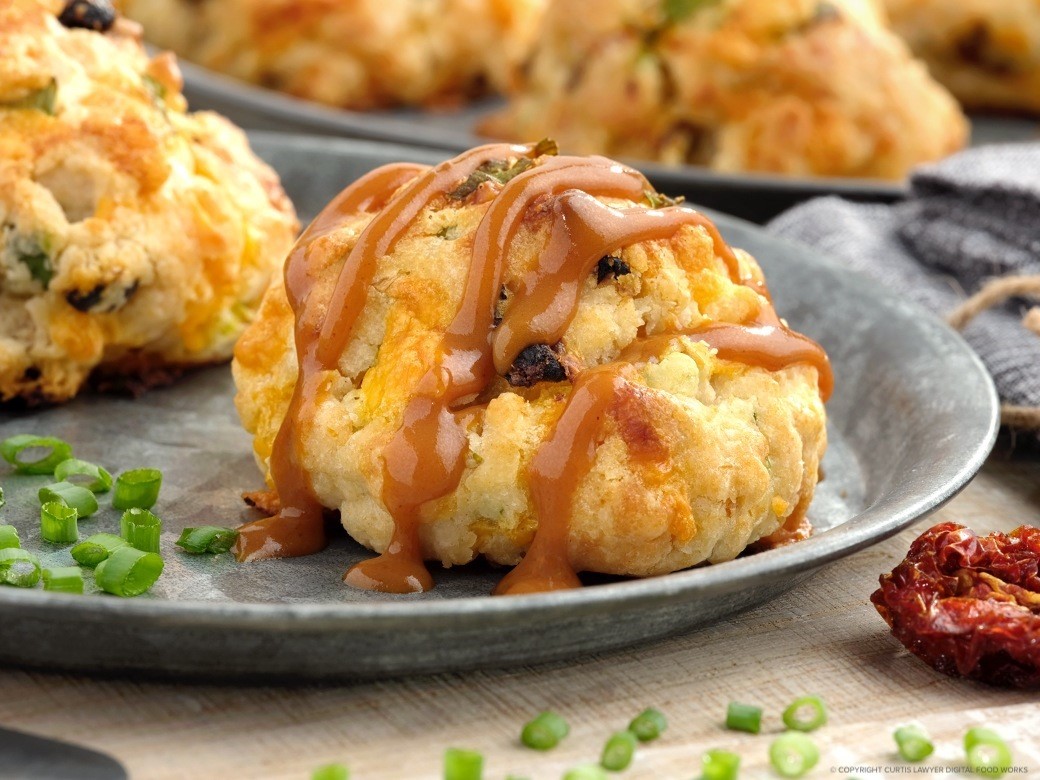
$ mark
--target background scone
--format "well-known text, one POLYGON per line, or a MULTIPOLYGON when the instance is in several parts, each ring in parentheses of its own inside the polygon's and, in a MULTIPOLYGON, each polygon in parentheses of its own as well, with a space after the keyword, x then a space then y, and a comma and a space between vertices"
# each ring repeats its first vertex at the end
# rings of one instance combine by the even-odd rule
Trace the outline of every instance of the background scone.
MULTIPOLYGON (((551 520, 537 511, 534 459, 567 423, 580 389, 609 376, 602 416, 590 413, 576 428, 594 437, 594 460, 576 483, 565 535, 566 557, 575 569, 627 575, 651 575, 736 557, 748 544, 800 522, 812 497, 826 440, 820 364, 792 360, 770 367, 719 354, 705 342, 712 326, 742 338, 749 324, 769 322, 772 312, 754 259, 715 240, 700 214, 665 205, 639 174, 602 158, 552 157, 534 148, 499 145, 475 150, 429 172, 416 172, 394 199, 362 191, 344 196, 309 242, 306 233, 290 260, 288 279, 314 286, 289 289, 277 278, 236 349, 237 405, 263 471, 280 491, 305 483, 321 507, 341 510, 342 524, 356 540, 382 553, 401 524, 387 506, 416 498, 424 486, 388 495, 388 483, 407 470, 418 485, 438 470, 447 432, 429 439, 437 446, 412 451, 400 432, 424 414, 424 398, 437 398, 467 373, 458 364, 492 343, 495 365, 448 408, 462 437, 457 478, 446 493, 416 506, 421 558, 462 565, 481 555, 499 564, 516 564, 551 520), (348 298, 354 329, 325 359, 332 368, 314 368, 323 346, 302 350, 307 373, 301 375, 293 336, 295 319, 301 340, 321 332, 348 333, 338 325, 329 330, 348 298), (615 249, 591 254, 583 267, 577 237, 598 218, 620 230, 615 249), (563 309, 574 313, 558 341, 531 342, 525 329, 540 328, 563 309), (276 445, 299 473, 277 486, 270 469, 276 445), (488 277, 490 246, 504 246, 501 276, 488 277), (556 252, 573 252, 560 276, 544 275, 556 252), (334 291, 345 263, 358 284, 334 291), (631 224, 660 237, 633 241, 631 224), (403 225, 407 228, 390 243, 384 230, 403 225), (543 308, 538 295, 564 295, 543 308), (415 216, 404 224, 398 215, 410 207, 415 216), (286 421, 293 434, 275 441, 286 421), (469 311, 482 323, 469 327, 469 311)), ((776 323, 787 348, 817 345, 776 323)), ((261 556, 292 554, 264 538, 255 545, 261 556)), ((298 539, 298 507, 294 504, 289 525, 298 539)))
POLYGON ((796 175, 902 178, 915 163, 935 160, 964 146, 968 126, 956 103, 884 25, 872 0, 718 0, 693 4, 660 0, 602 0, 591 14, 584 0, 558 0, 545 16, 535 52, 507 109, 483 125, 484 132, 499 138, 554 136, 565 150, 708 166, 723 171, 760 171, 796 175))
POLYGON ((93 372, 133 377, 147 384, 172 368, 227 359, 237 336, 253 316, 271 276, 278 271, 296 232, 296 218, 274 172, 252 154, 242 133, 216 114, 186 114, 179 73, 170 54, 148 60, 135 34, 136 26, 114 18, 110 8, 79 3, 61 16, 67 23, 109 28, 105 31, 62 26, 56 15, 63 10, 59 3, 16 0, 0 5, 0 243, 0 400, 61 401, 73 397, 93 372))
POLYGON ((323 0, 119 0, 124 12, 144 25, 148 41, 171 49, 192 62, 273 89, 342 108, 365 109, 401 104, 413 105, 462 100, 485 92, 489 81, 501 87, 511 66, 517 64, 530 46, 545 0, 353 0, 346 2, 323 0))
POLYGON ((967 108, 1021 111, 1040 113, 1040 0, 884 0, 893 27, 907 42, 916 55, 926 62, 933 75, 949 89, 967 108))

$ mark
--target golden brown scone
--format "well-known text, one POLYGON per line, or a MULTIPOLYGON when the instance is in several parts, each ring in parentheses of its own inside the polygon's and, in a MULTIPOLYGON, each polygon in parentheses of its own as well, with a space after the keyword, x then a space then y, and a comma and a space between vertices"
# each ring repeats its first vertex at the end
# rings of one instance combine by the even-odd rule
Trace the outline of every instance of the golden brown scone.
POLYGON ((967 108, 1040 112, 1040 0, 959 0, 952 2, 941 0, 884 0, 892 26, 904 38, 916 55, 925 61, 936 79, 943 83, 967 108))
POLYGON ((511 139, 551 135, 568 151, 703 165, 722 171, 758 171, 782 174, 900 179, 917 163, 935 160, 964 146, 968 126, 956 103, 884 26, 871 0, 719 0, 692 3, 675 0, 602 0, 591 14, 584 0, 558 0, 546 16, 525 78, 506 109, 481 128, 491 136, 511 139))
MULTIPOLYGON (((578 309, 558 345, 516 359, 508 371, 495 374, 467 418, 464 468, 455 490, 422 505, 419 534, 423 557, 456 566, 482 555, 499 564, 516 564, 530 545, 539 523, 532 500, 532 458, 550 437, 581 377, 601 366, 615 371, 620 383, 602 418, 585 422, 599 427, 591 470, 578 482, 567 532, 567 554, 574 569, 626 575, 657 575, 697 564, 733 559, 749 544, 800 518, 811 500, 827 439, 817 367, 801 362, 773 370, 722 358, 698 336, 678 336, 640 357, 623 351, 654 336, 719 323, 752 323, 771 307, 755 286, 762 273, 753 258, 737 250, 741 283, 735 283, 706 228, 687 224, 664 240, 636 241, 601 259, 579 285, 578 309)), ((466 196, 440 194, 421 209, 392 250, 377 260, 365 303, 335 369, 314 374, 319 391, 313 415, 299 420, 299 461, 321 505, 340 510, 344 527, 359 542, 381 553, 388 547, 394 525, 383 498, 385 452, 428 370, 439 357, 438 347, 462 301, 464 284, 480 259, 474 249, 480 224, 498 198, 509 196, 556 157, 536 156, 530 173, 503 185, 492 177, 466 196)), ((257 317, 237 345, 233 371, 238 389, 237 406, 269 485, 272 450, 299 375, 293 337, 294 317, 282 279, 274 280, 257 317)), ((497 319, 510 317, 546 248, 558 193, 575 198, 566 169, 554 194, 536 198, 519 219, 517 234, 508 244, 497 319)), ((315 239, 306 256, 315 284, 306 310, 330 314, 336 278, 374 213, 352 210, 330 234, 315 239)), ((649 200, 599 197, 597 202, 648 214, 649 200)), ((519 154, 494 169, 516 171, 519 154)), ((434 453, 426 452, 419 461, 433 464, 434 453)))
POLYGON ((57 402, 73 398, 92 372, 131 376, 136 383, 160 380, 176 367, 228 359, 236 337, 252 318, 271 276, 278 270, 297 228, 294 213, 273 171, 253 155, 242 133, 222 118, 210 113, 187 114, 175 60, 168 54, 148 60, 135 33, 139 29, 119 19, 108 32, 66 28, 57 19, 61 3, 15 0, 0 5, 0 252, 0 401, 57 402))
POLYGON ((127 15, 143 24, 147 39, 205 67, 260 85, 334 106, 360 110, 395 105, 424 105, 459 101, 485 92, 489 81, 501 87, 510 68, 526 54, 546 0, 314 0, 119 0, 127 15))

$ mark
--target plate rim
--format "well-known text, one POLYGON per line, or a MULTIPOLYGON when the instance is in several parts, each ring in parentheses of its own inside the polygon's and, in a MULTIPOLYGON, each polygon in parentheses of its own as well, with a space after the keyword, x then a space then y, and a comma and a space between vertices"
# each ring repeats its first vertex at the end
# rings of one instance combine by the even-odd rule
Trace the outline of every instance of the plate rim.
MULTIPOLYGON (((77 620, 141 619, 154 624, 189 624, 195 627, 276 631, 306 625, 307 631, 370 627, 377 630, 404 623, 416 629, 436 624, 443 629, 445 618, 458 617, 493 624, 511 623, 519 618, 560 614, 576 617, 636 607, 668 605, 691 591, 702 595, 730 591, 735 584, 746 580, 773 581, 784 576, 809 572, 876 543, 934 512, 958 494, 978 472, 996 441, 999 430, 999 399, 992 379, 979 356, 958 333, 932 312, 904 298, 893 298, 887 288, 812 247, 771 234, 746 220, 705 208, 725 232, 727 225, 759 234, 773 243, 798 252, 832 272, 855 277, 858 285, 886 295, 891 306, 900 309, 960 351, 968 359, 984 393, 988 416, 980 438, 970 442, 956 468, 919 495, 901 498, 886 495, 836 528, 792 545, 717 564, 693 568, 654 577, 596 585, 576 590, 495 598, 487 595, 440 599, 334 603, 268 602, 105 598, 101 593, 93 597, 0 587, 0 609, 74 613, 77 620)), ((405 145, 260 131, 250 133, 251 139, 265 144, 337 146, 340 154, 364 155, 375 149, 429 155, 433 150, 405 145)))

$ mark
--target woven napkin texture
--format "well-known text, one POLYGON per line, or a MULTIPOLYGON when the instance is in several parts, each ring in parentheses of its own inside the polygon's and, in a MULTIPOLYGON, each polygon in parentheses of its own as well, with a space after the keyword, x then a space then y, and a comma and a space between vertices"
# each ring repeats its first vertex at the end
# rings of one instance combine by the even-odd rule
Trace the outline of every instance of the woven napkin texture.
MULTIPOLYGON (((831 196, 810 201, 780 215, 767 227, 775 234, 811 245, 936 313, 944 316, 993 277, 1040 274, 1040 143, 979 147, 915 170, 908 199, 892 206, 855 204, 831 196)), ((1017 299, 984 312, 969 323, 962 334, 984 361, 1005 404, 1040 407, 1040 338, 1021 324, 1031 302, 1017 299)))

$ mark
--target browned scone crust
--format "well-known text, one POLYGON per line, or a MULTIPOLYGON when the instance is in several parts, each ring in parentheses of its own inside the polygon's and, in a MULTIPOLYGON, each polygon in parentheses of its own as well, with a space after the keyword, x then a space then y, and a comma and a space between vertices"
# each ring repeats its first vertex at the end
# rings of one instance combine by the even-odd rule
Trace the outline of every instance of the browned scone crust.
POLYGON ((954 100, 884 25, 872 0, 720 0, 696 4, 687 15, 669 18, 666 9, 685 5, 661 0, 602 0, 591 15, 584 0, 558 0, 545 16, 537 47, 507 108, 481 128, 491 136, 512 139, 552 135, 565 151, 704 165, 722 171, 758 171, 782 174, 900 179, 914 164, 937 159, 964 146, 968 125, 954 100))
POLYGON ((292 208, 272 170, 252 154, 242 132, 214 113, 186 113, 179 72, 171 54, 148 59, 140 43, 138 26, 119 20, 109 32, 66 28, 56 19, 61 3, 15 0, 0 7, 0 242, 0 401, 59 402, 73 397, 96 370, 102 383, 115 377, 132 390, 168 380, 187 367, 228 359, 237 336, 252 318, 271 276, 278 271, 298 226, 292 208))
MULTIPOLYGON (((538 523, 531 493, 530 461, 552 432, 583 372, 621 360, 619 389, 603 416, 592 467, 577 486, 568 531, 568 557, 576 570, 644 576, 735 558, 746 546, 800 520, 812 497, 826 441, 825 414, 815 366, 800 363, 774 371, 722 358, 697 336, 677 336, 653 356, 621 358, 626 348, 658 334, 715 323, 751 323, 769 303, 751 285, 734 283, 707 230, 687 224, 669 238, 624 246, 584 280, 576 314, 559 344, 531 355, 515 383, 500 375, 480 396, 480 420, 469 427, 464 469, 456 489, 422 505, 420 535, 423 557, 455 566, 482 556, 496 563, 515 565, 531 543, 538 523)), ((477 229, 502 185, 487 181, 463 200, 439 196, 420 212, 389 254, 379 258, 363 309, 334 370, 319 372, 314 413, 299 422, 299 458, 317 499, 326 508, 340 510, 344 527, 357 541, 382 553, 388 546, 394 524, 383 500, 383 455, 423 377, 438 358, 438 347, 462 299, 477 229)), ((236 404, 269 484, 272 453, 299 374, 294 339, 294 315, 279 277, 266 294, 259 315, 237 344, 233 370, 238 390, 236 404)), ((373 213, 344 214, 341 226, 311 243, 306 255, 314 283, 307 305, 328 311, 337 277, 373 213)), ((517 290, 544 250, 553 219, 551 206, 539 201, 524 215, 505 261, 504 290, 517 290)), ((741 278, 761 281, 761 271, 752 256, 737 251, 741 278)), ((648 202, 599 199, 618 208, 648 209, 648 202)))
POLYGON ((509 70, 527 51, 546 0, 251 0, 118 0, 127 14, 143 24, 149 41, 172 50, 189 60, 230 76, 333 106, 361 110, 396 105, 426 105, 456 102, 484 93, 490 83, 501 88, 509 70))
POLYGON ((884 0, 892 26, 904 38, 916 55, 925 61, 935 78, 942 83, 968 108, 1040 113, 1040 0, 884 0))

